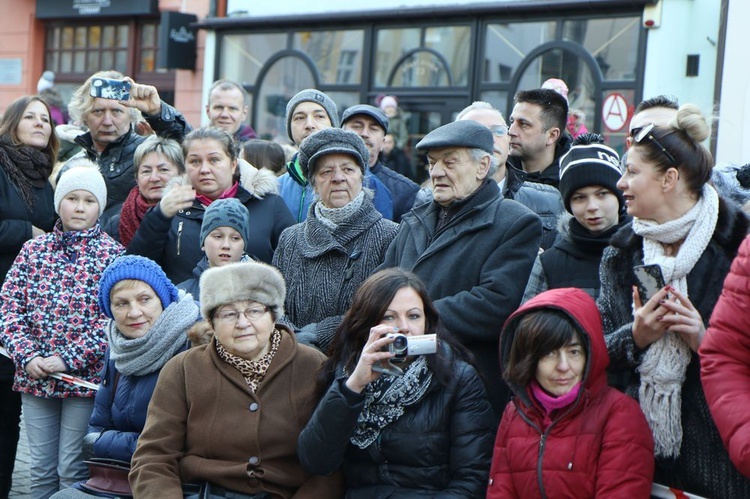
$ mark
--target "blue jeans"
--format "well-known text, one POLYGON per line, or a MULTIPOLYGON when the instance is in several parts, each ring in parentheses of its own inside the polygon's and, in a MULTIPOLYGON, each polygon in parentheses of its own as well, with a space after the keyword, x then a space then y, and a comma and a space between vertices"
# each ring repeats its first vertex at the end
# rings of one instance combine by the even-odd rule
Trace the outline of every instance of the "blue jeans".
POLYGON ((30 490, 32 499, 47 499, 61 488, 67 488, 79 481, 87 478, 88 470, 83 460, 81 443, 87 431, 88 424, 94 405, 94 398, 76 398, 48 399, 26 394, 21 395, 25 427, 31 458, 31 483, 30 490))

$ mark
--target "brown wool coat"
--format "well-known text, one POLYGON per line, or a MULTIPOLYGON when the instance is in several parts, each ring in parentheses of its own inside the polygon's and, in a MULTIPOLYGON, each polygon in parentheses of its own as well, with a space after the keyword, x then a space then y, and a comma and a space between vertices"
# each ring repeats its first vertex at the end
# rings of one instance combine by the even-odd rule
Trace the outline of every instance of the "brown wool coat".
POLYGON ((269 493, 275 498, 340 498, 342 484, 338 473, 331 476, 312 476, 301 467, 297 455, 297 439, 314 409, 315 374, 325 358, 321 353, 297 343, 292 332, 277 325, 283 336, 279 349, 256 393, 251 392, 239 371, 222 360, 216 352, 214 338, 209 344, 195 347, 169 361, 162 370, 149 407, 146 424, 133 457, 130 481, 135 497, 153 497, 182 499, 181 483, 199 483, 207 480, 215 485, 246 494, 269 493))

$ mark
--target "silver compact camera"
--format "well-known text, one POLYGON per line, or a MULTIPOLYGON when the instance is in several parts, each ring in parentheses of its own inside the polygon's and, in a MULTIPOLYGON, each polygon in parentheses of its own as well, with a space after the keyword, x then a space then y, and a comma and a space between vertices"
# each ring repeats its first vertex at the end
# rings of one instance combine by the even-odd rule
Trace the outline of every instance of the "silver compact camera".
POLYGON ((388 346, 388 351, 394 354, 393 358, 383 361, 372 366, 373 371, 389 374, 396 376, 403 375, 403 369, 395 364, 404 362, 406 357, 418 355, 433 354, 437 353, 437 342, 436 335, 432 334, 416 336, 407 336, 401 333, 389 333, 386 337, 395 339, 388 346))
POLYGON ((394 354, 393 362, 403 362, 406 356, 422 355, 427 354, 435 354, 437 350, 436 334, 416 336, 409 336, 399 333, 390 333, 385 337, 390 338, 394 338, 394 341, 388 345, 389 352, 394 354))

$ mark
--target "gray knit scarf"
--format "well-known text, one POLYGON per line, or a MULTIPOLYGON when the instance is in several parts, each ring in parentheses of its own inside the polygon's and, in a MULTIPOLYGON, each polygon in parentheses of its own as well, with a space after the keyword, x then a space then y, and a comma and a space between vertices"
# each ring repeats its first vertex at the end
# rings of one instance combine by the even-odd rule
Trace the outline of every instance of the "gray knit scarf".
POLYGON ((187 342, 186 331, 197 321, 199 314, 199 309, 191 295, 180 289, 178 301, 172 303, 164 310, 150 330, 143 337, 132 339, 125 337, 117 328, 114 320, 110 320, 107 332, 111 359, 114 360, 116 369, 123 375, 133 375, 142 376, 156 371, 162 368, 187 342))
MULTIPOLYGON (((661 338, 649 346, 638 368, 640 375, 639 402, 653 433, 655 445, 655 455, 659 457, 679 457, 683 434, 681 422, 681 392, 691 355, 690 348, 677 334, 667 331, 661 338)), ((695 205, 680 218, 661 224, 652 221, 635 218, 633 222, 633 232, 643 237, 644 264, 659 264, 666 282, 688 297, 687 276, 702 255, 711 240, 717 223, 719 199, 713 187, 705 184, 701 197, 695 205), (671 244, 684 239, 677 254, 672 256, 665 255, 663 244, 671 244)))
POLYGON ((314 208, 316 218, 325 226, 331 230, 335 230, 339 224, 347 220, 359 210, 364 200, 365 193, 364 188, 354 199, 342 207, 338 208, 326 208, 320 200, 316 201, 314 208))
POLYGON ((378 438, 383 428, 397 420, 403 415, 406 407, 417 403, 422 400, 431 383, 432 373, 427 365, 425 356, 421 356, 409 365, 402 376, 395 376, 383 374, 377 379, 366 386, 365 391, 366 397, 364 407, 358 418, 358 422, 350 441, 360 449, 365 449, 378 438))

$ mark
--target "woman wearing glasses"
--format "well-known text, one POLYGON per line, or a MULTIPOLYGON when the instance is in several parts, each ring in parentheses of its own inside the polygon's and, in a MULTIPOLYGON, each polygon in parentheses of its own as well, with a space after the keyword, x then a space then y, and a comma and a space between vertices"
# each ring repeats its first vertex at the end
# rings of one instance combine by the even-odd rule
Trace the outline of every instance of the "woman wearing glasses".
POLYGON ((297 438, 314 408, 314 379, 325 358, 321 353, 297 343, 292 332, 274 321, 284 313, 285 282, 276 268, 261 263, 243 262, 206 270, 201 276, 200 291, 201 314, 205 320, 202 331, 212 337, 206 344, 194 348, 170 361, 162 370, 149 409, 145 427, 133 457, 130 483, 136 497, 225 497, 242 498, 339 497, 339 474, 313 477, 303 469, 297 458, 297 438))
POLYGON ((633 223, 616 233, 604 253, 600 269, 601 291, 598 304, 602 313, 605 336, 611 362, 610 370, 628 374, 627 392, 637 398, 653 432, 657 462, 656 482, 707 497, 750 497, 750 483, 740 475, 730 462, 707 406, 700 380, 700 362, 697 353, 726 275, 749 226, 746 216, 719 197, 709 182, 713 164, 712 156, 701 143, 709 136, 709 125, 695 105, 682 105, 674 120, 666 127, 647 126, 634 130, 632 147, 628 150, 626 170, 616 186, 622 190, 628 213, 634 218, 633 223), (642 264, 658 264, 667 285, 649 298, 638 295, 633 267, 642 264))

